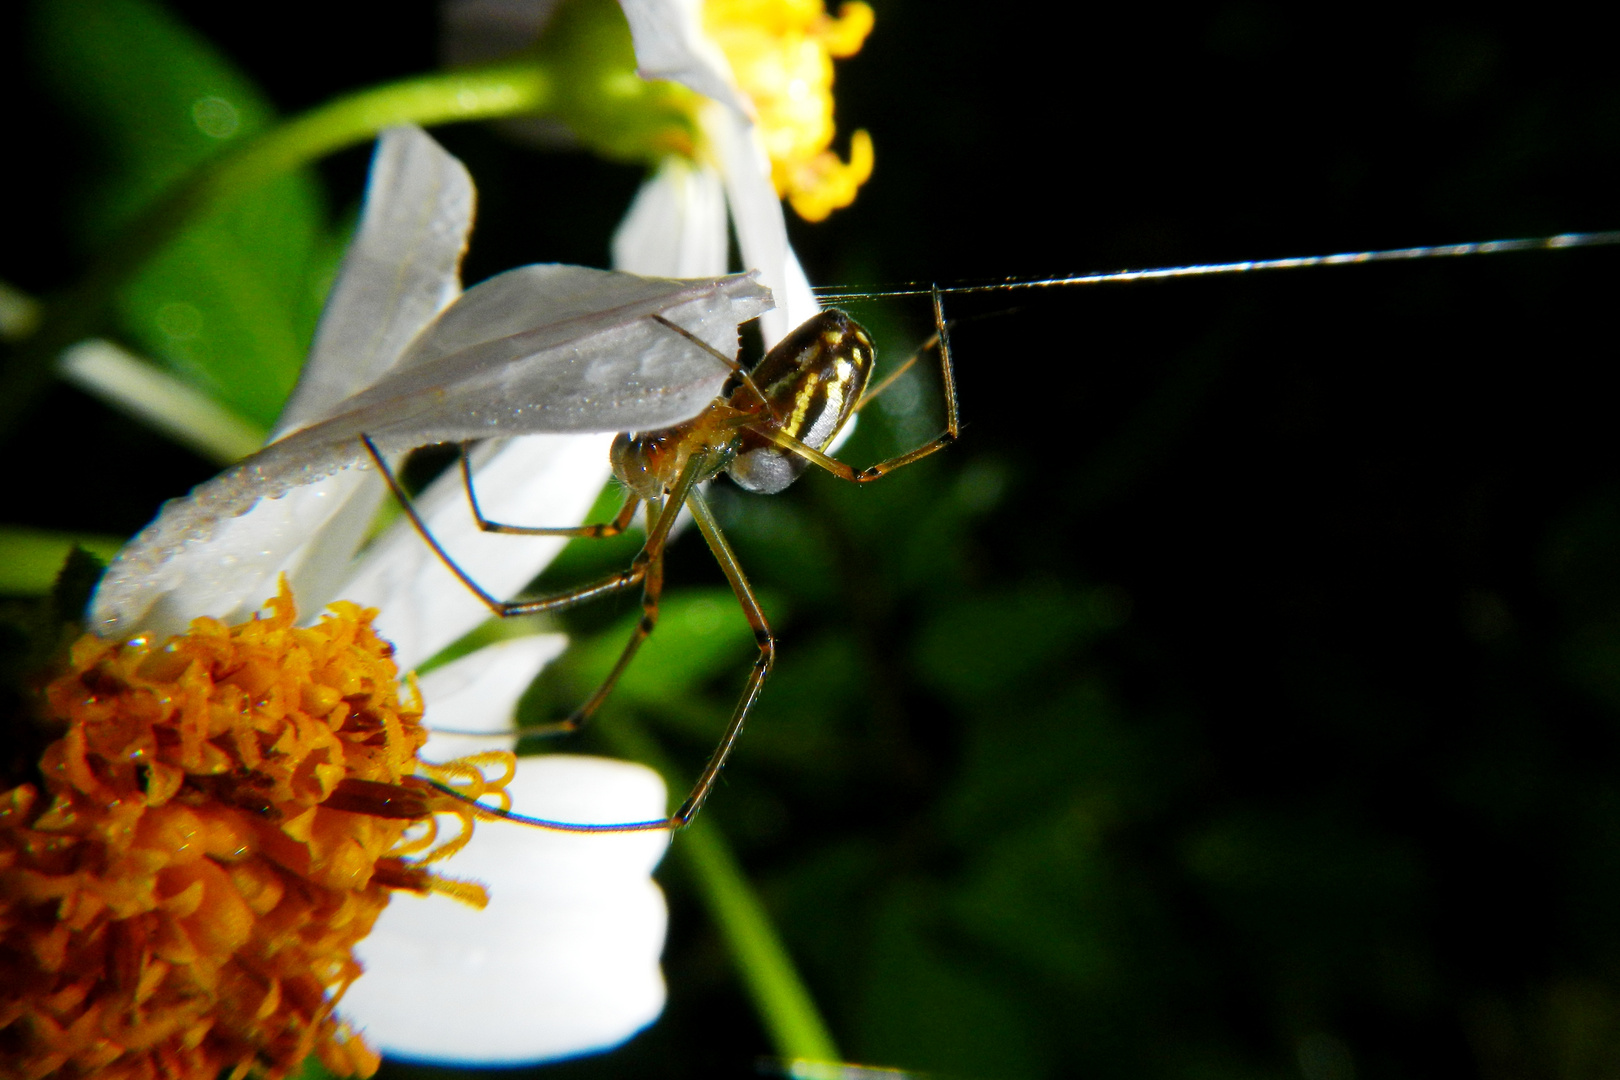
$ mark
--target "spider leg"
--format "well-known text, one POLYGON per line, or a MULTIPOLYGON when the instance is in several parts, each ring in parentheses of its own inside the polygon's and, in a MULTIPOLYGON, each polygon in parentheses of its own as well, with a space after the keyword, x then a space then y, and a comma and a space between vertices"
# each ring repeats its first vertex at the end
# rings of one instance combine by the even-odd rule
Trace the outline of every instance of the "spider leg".
POLYGON ((670 820, 674 828, 684 827, 694 819, 711 793, 743 729, 747 716, 757 699, 775 658, 775 640, 762 609, 736 557, 706 501, 698 491, 693 490, 686 499, 697 525, 726 576, 753 630, 758 652, 741 695, 723 735, 689 794, 670 820))
POLYGON ((460 445, 460 468, 471 511, 480 531, 512 535, 566 536, 580 538, 603 538, 617 536, 626 530, 634 518, 640 499, 633 495, 628 496, 616 517, 610 522, 567 527, 520 526, 497 522, 487 518, 483 513, 476 492, 470 459, 468 442, 460 445))
MULTIPOLYGON (((639 585, 647 573, 647 545, 626 570, 615 572, 581 586, 540 597, 503 601, 491 594, 465 571, 449 554, 427 526, 413 502, 368 435, 362 434, 361 440, 399 505, 419 535, 451 573, 495 615, 502 618, 562 610, 639 585)), ((660 548, 668 527, 658 538, 660 548)), ((648 546, 654 539, 649 535, 648 546)))
POLYGON ((591 696, 564 719, 546 724, 519 727, 502 734, 546 737, 572 733, 581 730, 610 695, 640 649, 657 625, 663 583, 664 553, 669 533, 683 505, 690 505, 697 497, 695 485, 705 466, 703 455, 693 455, 673 486, 667 498, 648 502, 648 538, 631 569, 641 566, 642 615, 612 669, 591 696))

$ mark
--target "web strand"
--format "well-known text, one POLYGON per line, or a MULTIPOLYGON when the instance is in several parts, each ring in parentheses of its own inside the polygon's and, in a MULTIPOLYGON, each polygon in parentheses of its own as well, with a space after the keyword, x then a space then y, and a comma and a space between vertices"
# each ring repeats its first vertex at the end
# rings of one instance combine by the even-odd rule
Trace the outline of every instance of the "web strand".
MULTIPOLYGON (((1566 233, 1545 237, 1340 253, 1332 254, 1103 272, 1040 278, 1009 278, 997 281, 971 282, 937 287, 941 294, 985 293, 1066 286, 1091 285, 1321 267, 1407 261, 1533 251, 1620 245, 1620 230, 1584 233, 1566 233)), ((930 284, 908 283, 862 290, 835 287, 814 289, 819 299, 831 302, 929 295, 934 288, 930 284)))

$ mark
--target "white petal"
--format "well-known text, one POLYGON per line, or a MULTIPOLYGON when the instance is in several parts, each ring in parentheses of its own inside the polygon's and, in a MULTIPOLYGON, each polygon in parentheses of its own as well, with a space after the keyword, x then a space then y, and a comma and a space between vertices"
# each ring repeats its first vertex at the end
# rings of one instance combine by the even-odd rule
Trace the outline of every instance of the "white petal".
POLYGON ((727 262, 727 223, 724 191, 718 174, 674 156, 665 160, 654 177, 644 183, 612 240, 614 269, 641 274, 670 277, 713 277, 725 273, 727 262))
MULTIPOLYGON (((401 670, 414 668, 491 616, 489 610, 448 570, 407 521, 399 521, 367 551, 354 576, 339 590, 343 597, 379 608, 378 631, 394 644, 401 670)), ((476 472, 475 485, 486 518, 511 524, 548 526, 580 524, 607 480, 609 435, 589 436, 537 436, 512 440, 502 447, 489 449, 476 472)), ((458 468, 440 477, 416 502, 429 529, 463 569, 497 598, 509 598, 527 585, 567 542, 564 537, 525 537, 481 532, 473 519, 458 468)))
POLYGON ((516 703, 543 667, 566 648, 567 638, 560 634, 542 634, 496 642, 420 677, 418 684, 426 710, 425 722, 432 734, 418 757, 436 763, 490 750, 513 750, 516 737, 494 738, 465 737, 444 732, 501 732, 510 730, 516 703))
POLYGON ((420 336, 392 374, 342 405, 342 414, 297 436, 320 434, 327 442, 350 430, 369 431, 381 446, 393 441, 412 446, 434 441, 521 434, 645 430, 687 420, 706 406, 730 372, 712 353, 655 321, 654 314, 679 325, 728 358, 736 352, 738 324, 770 306, 769 293, 750 275, 681 281, 554 264, 527 266, 503 273, 469 291, 420 336))
POLYGON ((174 555, 138 579, 118 576, 117 569, 141 548, 140 535, 115 559, 92 601, 92 619, 102 624, 105 632, 124 633, 139 629, 161 636, 184 632, 193 618, 205 614, 230 621, 242 621, 277 591, 277 573, 286 570, 304 616, 314 616, 331 594, 315 595, 320 583, 305 580, 330 566, 304 557, 337 548, 337 566, 344 566, 364 532, 365 520, 356 510, 375 509, 384 492, 379 476, 367 472, 345 471, 299 488, 279 499, 261 500, 250 514, 219 520, 205 542, 179 546, 174 555))
POLYGON ((373 383, 398 360, 412 340, 460 291, 459 265, 473 220, 474 188, 465 167, 418 127, 403 126, 387 129, 379 139, 373 159, 361 221, 325 307, 310 356, 277 425, 276 437, 325 417, 340 402, 373 383))
POLYGON ((821 310, 789 242, 781 203, 771 182, 769 162, 754 126, 734 111, 714 104, 701 110, 700 121, 720 159, 726 191, 744 265, 759 272, 761 281, 772 291, 776 309, 760 317, 760 327, 768 348, 821 310))
MULTIPOLYGON (((389 495, 381 477, 373 472, 351 471, 328 478, 335 483, 347 483, 355 489, 346 503, 336 508, 328 524, 311 534, 308 540, 285 565, 284 569, 304 621, 313 621, 328 603, 340 598, 339 587, 350 574, 350 565, 369 534, 378 510, 389 495)), ((245 618, 261 592, 266 598, 274 592, 261 590, 247 593, 245 604, 234 615, 235 620, 245 618)), ((307 489, 298 489, 279 501, 291 505, 308 500, 307 489)), ((266 579, 265 586, 275 586, 275 578, 266 579)))
MULTIPOLYGON (((200 522, 185 500, 171 501, 153 525, 122 552, 92 603, 92 619, 117 633, 142 628, 160 634, 181 633, 198 614, 240 621, 275 592, 277 575, 286 572, 306 615, 313 615, 332 598, 331 587, 361 541, 384 492, 379 477, 346 472, 294 488, 262 492, 283 497, 258 501, 247 514, 200 522), (168 529, 152 534, 168 516, 168 529)), ((457 267, 472 220, 473 192, 464 167, 418 128, 401 126, 383 133, 374 156, 363 217, 324 312, 312 354, 277 427, 282 432, 317 419, 397 362, 407 345, 459 290, 457 267)))
POLYGON ((305 490, 317 481, 367 459, 359 436, 369 434, 385 454, 438 442, 533 432, 629 430, 663 426, 693 416, 711 401, 730 372, 715 356, 646 316, 661 314, 719 350, 735 352, 737 325, 770 304, 767 292, 748 275, 698 282, 647 278, 586 268, 551 265, 519 268, 484 283, 460 297, 416 341, 390 374, 342 404, 340 413, 290 434, 166 506, 156 520, 122 551, 103 578, 91 607, 97 632, 114 635, 154 626, 146 614, 168 594, 184 589, 195 599, 176 598, 166 606, 184 616, 225 615, 237 605, 262 602, 264 575, 290 558, 301 535, 279 519, 312 520, 301 504, 319 503, 322 524, 333 517, 337 500, 367 486, 364 480, 336 480, 316 494, 305 490), (210 542, 227 533, 232 537, 229 551, 210 542))
MULTIPOLYGON (((570 836, 507 823, 479 823, 469 847, 442 865, 445 873, 486 882, 491 904, 481 912, 442 897, 396 894, 356 953, 368 972, 352 985, 339 1008, 383 1054, 396 1058, 484 1065, 532 1063, 612 1047, 655 1020, 666 996, 659 965, 667 915, 661 892, 648 876, 668 844, 665 832, 570 836)), ((599 759, 552 755, 520 759, 515 808, 538 816, 585 822, 646 820, 665 814, 665 792, 659 777, 644 767, 599 759)))
POLYGON ((789 246, 786 251, 783 292, 784 304, 784 321, 790 330, 795 328, 819 313, 822 307, 794 250, 789 246))
POLYGON ((676 81, 743 114, 751 115, 752 109, 745 96, 735 89, 735 79, 729 63, 720 49, 704 32, 701 25, 700 0, 619 0, 631 30, 640 75, 647 79, 664 79, 676 81))

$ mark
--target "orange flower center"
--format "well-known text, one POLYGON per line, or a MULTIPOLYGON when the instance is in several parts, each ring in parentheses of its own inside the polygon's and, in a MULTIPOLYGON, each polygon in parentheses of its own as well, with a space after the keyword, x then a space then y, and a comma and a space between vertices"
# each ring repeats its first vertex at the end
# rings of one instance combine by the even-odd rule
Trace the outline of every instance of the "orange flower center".
POLYGON ((360 970, 351 949, 367 934, 394 889, 443 891, 481 906, 481 887, 437 877, 420 865, 464 844, 474 815, 469 806, 414 775, 423 771, 473 797, 503 785, 484 781, 477 762, 435 771, 415 759, 426 739, 419 701, 400 701, 392 649, 370 627, 375 612, 340 603, 313 628, 296 627, 294 603, 284 587, 267 616, 231 628, 208 618, 158 648, 143 639, 114 643, 86 635, 71 648, 69 668, 42 693, 45 718, 60 734, 40 758, 41 781, 0 793, 0 1076, 135 1077, 286 1076, 313 1052, 334 1074, 370 1076, 379 1059, 332 1011, 360 970), (435 812, 461 816, 461 836, 413 860, 403 858, 431 846, 435 812))

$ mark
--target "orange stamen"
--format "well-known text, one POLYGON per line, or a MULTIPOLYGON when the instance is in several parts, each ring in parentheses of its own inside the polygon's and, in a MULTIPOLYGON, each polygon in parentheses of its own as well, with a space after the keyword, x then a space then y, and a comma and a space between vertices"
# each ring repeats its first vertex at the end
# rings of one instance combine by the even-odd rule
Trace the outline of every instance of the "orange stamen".
MULTIPOLYGON (((285 1076, 312 1053, 336 1075, 372 1075, 378 1057, 332 1011, 360 970, 351 950, 369 931, 393 890, 438 891, 480 905, 481 887, 439 877, 400 855, 422 848, 405 840, 407 829, 448 811, 463 819, 462 834, 426 856, 435 859, 464 844, 477 813, 419 780, 417 753, 426 740, 419 699, 400 702, 392 648, 371 630, 375 612, 337 603, 316 627, 297 627, 293 600, 284 584, 266 616, 232 628, 208 618, 163 645, 82 638, 70 649, 69 668, 41 694, 42 710, 62 734, 40 758, 41 781, 0 793, 0 1076, 122 1078, 285 1076)), ((479 763, 436 767, 475 797, 503 786, 484 778, 479 763)))

